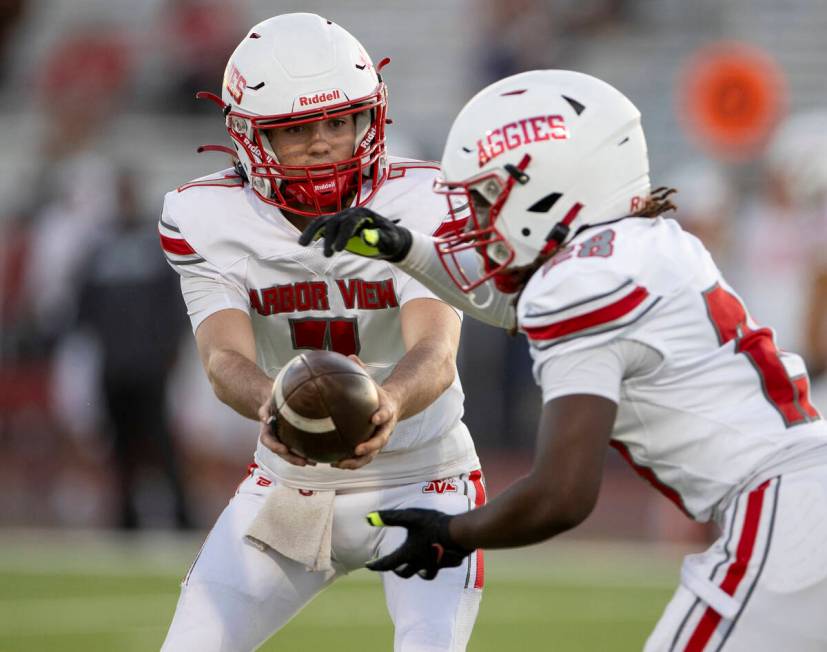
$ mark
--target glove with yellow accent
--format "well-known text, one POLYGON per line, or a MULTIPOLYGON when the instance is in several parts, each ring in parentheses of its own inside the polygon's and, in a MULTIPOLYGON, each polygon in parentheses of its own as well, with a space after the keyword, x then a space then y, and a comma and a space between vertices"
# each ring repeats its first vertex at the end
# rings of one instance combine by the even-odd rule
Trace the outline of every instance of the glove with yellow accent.
POLYGON ((324 236, 323 252, 327 258, 342 250, 365 257, 382 259, 397 263, 406 256, 410 249, 412 240, 410 232, 405 228, 365 207, 355 207, 346 209, 334 215, 318 217, 312 221, 299 238, 299 243, 304 246, 324 236))
POLYGON ((376 527, 399 526, 407 528, 408 534, 404 543, 394 551, 384 557, 366 563, 367 568, 374 571, 392 571, 401 578, 409 578, 415 574, 427 580, 433 580, 441 568, 459 566, 472 551, 464 549, 452 540, 449 533, 449 523, 453 517, 436 510, 412 508, 399 510, 385 510, 368 514, 367 519, 369 524, 376 527))

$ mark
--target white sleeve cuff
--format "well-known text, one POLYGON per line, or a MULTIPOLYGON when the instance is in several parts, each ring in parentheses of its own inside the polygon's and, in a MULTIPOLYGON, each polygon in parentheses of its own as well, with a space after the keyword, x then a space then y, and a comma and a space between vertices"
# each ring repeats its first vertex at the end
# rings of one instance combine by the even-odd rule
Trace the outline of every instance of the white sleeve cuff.
POLYGON ((188 311, 193 332, 195 332, 202 322, 216 312, 226 309, 238 309, 249 315, 249 298, 242 296, 236 288, 217 279, 211 279, 199 276, 181 276, 181 282, 182 292, 188 311))

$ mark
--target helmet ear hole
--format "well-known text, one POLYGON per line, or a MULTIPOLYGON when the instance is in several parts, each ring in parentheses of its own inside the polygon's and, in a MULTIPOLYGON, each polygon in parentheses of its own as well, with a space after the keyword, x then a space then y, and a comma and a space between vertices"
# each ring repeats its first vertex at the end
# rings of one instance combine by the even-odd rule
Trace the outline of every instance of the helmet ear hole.
POLYGON ((521 234, 526 237, 530 236, 531 234, 531 230, 528 228, 524 228, 521 230, 521 234))
POLYGON ((529 212, 540 213, 548 213, 551 209, 562 196, 562 194, 556 192, 548 195, 542 198, 536 202, 527 209, 529 212))

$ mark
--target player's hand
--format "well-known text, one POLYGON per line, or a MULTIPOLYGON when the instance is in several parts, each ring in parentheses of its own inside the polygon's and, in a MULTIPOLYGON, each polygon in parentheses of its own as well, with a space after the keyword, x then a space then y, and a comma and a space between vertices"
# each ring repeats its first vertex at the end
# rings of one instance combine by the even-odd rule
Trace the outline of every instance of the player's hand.
MULTIPOLYGON (((354 448, 355 456, 336 462, 332 466, 343 469, 357 469, 371 462, 386 445, 391 434, 397 425, 399 416, 399 406, 397 400, 389 393, 379 385, 377 385, 379 404, 371 419, 376 429, 371 437, 354 448)), ((364 368, 365 366, 356 355, 347 356, 364 368)))
POLYGON ((376 527, 399 526, 407 528, 408 532, 405 542, 398 548, 384 557, 366 563, 367 568, 376 571, 392 571, 401 578, 409 578, 416 574, 427 580, 433 580, 442 568, 459 566, 465 557, 472 552, 461 547, 452 541, 449 532, 449 523, 453 517, 436 510, 413 508, 398 510, 384 510, 368 514, 367 519, 369 524, 376 527))
POLYGON ((324 237, 323 253, 327 257, 343 250, 369 258, 378 258, 395 262, 402 260, 410 250, 412 239, 410 232, 405 228, 365 207, 355 207, 345 209, 337 214, 315 218, 300 236, 299 243, 304 246, 319 238, 324 237))
POLYGON ((271 403, 268 401, 259 408, 258 412, 260 424, 259 439, 263 445, 286 461, 297 466, 315 465, 317 463, 292 452, 278 437, 278 422, 277 415, 271 412, 271 403))

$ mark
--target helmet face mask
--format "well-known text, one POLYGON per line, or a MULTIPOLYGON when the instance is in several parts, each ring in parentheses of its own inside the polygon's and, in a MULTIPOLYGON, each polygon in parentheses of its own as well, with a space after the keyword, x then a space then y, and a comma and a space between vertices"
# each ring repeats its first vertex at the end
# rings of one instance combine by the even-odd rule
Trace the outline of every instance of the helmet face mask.
POLYGON ((583 227, 627 216, 649 195, 648 157, 638 109, 624 96, 605 82, 581 73, 560 70, 540 70, 510 76, 482 90, 466 104, 451 127, 442 160, 442 174, 435 184, 437 192, 447 195, 456 228, 436 244, 445 269, 462 290, 468 292, 491 278, 501 290, 508 285, 515 290, 513 280, 550 255, 583 227), (470 279, 463 273, 457 255, 472 248, 481 260, 481 276, 470 279), (472 200, 475 193, 490 203, 490 210, 484 216, 472 200), (467 203, 467 216, 457 209, 467 203))
POLYGON ((357 40, 338 25, 312 14, 287 14, 269 19, 255 26, 236 49, 227 65, 222 96, 226 127, 245 175, 260 199, 290 213, 311 216, 335 213, 351 204, 362 205, 371 199, 386 178, 387 169, 385 139, 387 92, 378 72, 357 40), (352 115, 356 129, 352 151, 342 160, 309 165, 286 165, 279 161, 268 136, 268 131, 289 126, 310 125, 352 115))
POLYGON ((436 179, 434 191, 445 196, 448 204, 448 211, 455 228, 449 230, 454 234, 437 241, 436 248, 446 270, 461 290, 468 292, 504 271, 513 260, 515 255, 513 248, 497 229, 497 217, 509 194, 513 180, 509 180, 505 171, 495 170, 462 182, 452 182, 436 179), (458 255, 467 250, 473 250, 478 254, 480 266, 479 277, 472 279, 468 277, 458 259, 458 255))

